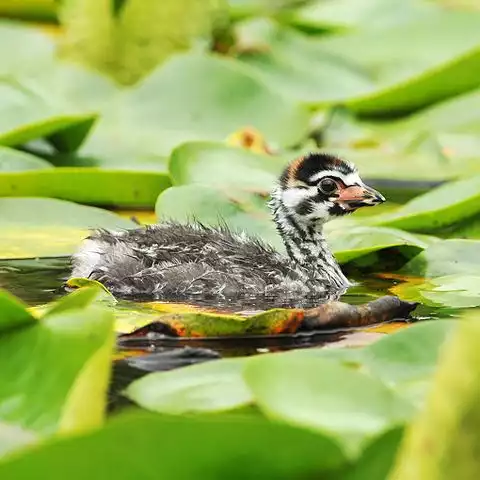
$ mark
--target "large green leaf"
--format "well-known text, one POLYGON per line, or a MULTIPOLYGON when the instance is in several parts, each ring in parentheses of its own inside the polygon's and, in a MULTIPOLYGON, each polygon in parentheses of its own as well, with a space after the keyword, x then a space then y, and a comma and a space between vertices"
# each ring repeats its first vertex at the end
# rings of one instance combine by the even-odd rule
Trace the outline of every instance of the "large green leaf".
POLYGON ((107 211, 96 208, 83 206, 61 200, 34 198, 0 198, 0 226, 2 233, 0 240, 0 258, 24 258, 48 256, 62 256, 72 254, 91 228, 107 228, 118 229, 135 227, 134 223, 107 211))
POLYGON ((248 53, 242 57, 257 74, 274 87, 288 96, 315 104, 344 102, 357 112, 372 114, 409 111, 478 87, 479 83, 474 73, 480 64, 480 36, 478 25, 480 15, 476 13, 453 12, 432 14, 419 19, 405 22, 388 29, 365 29, 359 32, 322 39, 303 38, 299 35, 281 29, 273 35, 267 52, 248 53), (415 42, 415 49, 405 48, 405 38, 415 42))
POLYGON ((103 164, 114 165, 121 160, 131 166, 137 161, 145 161, 169 155, 172 149, 184 142, 199 140, 223 140, 232 133, 247 127, 253 127, 263 134, 266 139, 276 145, 287 146, 296 143, 307 133, 309 113, 298 105, 274 92, 243 68, 240 63, 230 59, 192 53, 174 56, 136 87, 120 92, 111 91, 110 100, 103 109, 103 118, 82 149, 83 155, 101 159, 103 164))
POLYGON ((68 470, 71 480, 79 479, 104 480, 106 476, 113 476, 119 480, 138 478, 157 478, 160 472, 162 477, 186 480, 211 479, 221 479, 232 476, 240 479, 288 479, 299 476, 310 477, 329 475, 346 463, 346 459, 336 444, 325 436, 284 425, 273 424, 257 418, 218 416, 211 418, 173 418, 156 414, 138 413, 119 417, 113 420, 103 429, 81 437, 67 439, 44 446, 0 465, 0 477, 5 480, 31 479, 32 471, 37 477, 62 478, 68 470))
POLYGON ((269 192, 280 174, 287 162, 281 158, 257 154, 241 148, 231 147, 221 144, 202 142, 193 142, 182 145, 173 151, 170 159, 169 170, 172 180, 175 185, 194 183, 200 183, 227 190, 231 188, 237 188, 262 192, 269 192))
POLYGON ((480 440, 479 436, 480 426, 480 411, 478 407, 478 399, 480 392, 480 325, 477 311, 471 314, 460 323, 451 341, 447 344, 441 357, 425 407, 407 430, 393 472, 388 478, 396 480, 404 480, 418 478, 445 480, 453 478, 472 479, 477 477, 480 465, 477 453, 480 440))
POLYGON ((368 437, 379 433, 386 428, 404 422, 412 412, 412 406, 399 398, 380 381, 326 358, 305 357, 294 355, 271 355, 254 358, 245 367, 245 378, 254 395, 257 405, 269 416, 313 429, 329 433, 354 451, 368 437))
POLYGON ((170 186, 170 180, 167 174, 158 171, 124 170, 89 168, 62 167, 62 168, 0 174, 0 196, 43 197, 51 197, 78 202, 99 205, 131 207, 153 207, 159 194, 166 188, 170 186))
POLYGON ((63 98, 61 90, 51 88, 56 85, 55 77, 57 72, 55 53, 55 45, 51 38, 30 27, 19 24, 3 22, 0 26, 0 38, 2 62, 0 66, 0 145, 14 146, 29 142, 34 139, 53 136, 55 143, 64 151, 74 151, 82 143, 96 119, 96 115, 84 105, 80 103, 75 105, 63 98))
POLYGON ((456 274, 467 274, 477 273, 480 266, 480 259, 478 255, 480 247, 480 241, 451 239, 434 243, 410 261, 402 268, 402 272, 404 273, 428 277, 437 277, 456 274))
POLYGON ((377 89, 349 101, 348 105, 356 111, 372 114, 388 111, 409 111, 468 90, 478 87, 479 83, 473 72, 480 66, 480 32, 478 28, 480 13, 449 12, 429 16, 422 20, 407 23, 386 31, 378 30, 368 30, 319 42, 320 51, 336 54, 346 61, 356 62, 378 85, 377 89), (405 38, 416 45, 414 49, 405 48, 405 38), (358 55, 358 50, 362 51, 362 55, 358 55))
POLYGON ((391 228, 352 226, 352 228, 340 228, 331 232, 328 239, 332 247, 337 259, 342 264, 371 253, 386 249, 395 248, 401 250, 405 250, 405 256, 410 257, 426 248, 428 243, 421 238, 403 231, 391 228))
POLYGON ((427 232, 438 230, 472 216, 480 212, 480 175, 443 185, 412 200, 394 212, 371 219, 374 224, 396 227, 414 231, 427 232))
POLYGON ((445 340, 454 328, 454 322, 443 320, 437 320, 428 322, 422 322, 384 337, 364 349, 362 355, 362 362, 371 373, 390 385, 397 385, 403 383, 426 379, 434 372, 440 350, 445 340))
POLYGON ((195 412, 214 412, 233 409, 247 405, 253 401, 253 396, 243 380, 242 374, 245 363, 245 359, 226 359, 221 361, 211 361, 168 372, 158 372, 147 375, 129 385, 125 392, 126 396, 144 408, 162 413, 181 414, 195 412))
POLYGON ((0 381, 0 420, 45 434, 63 431, 80 430, 99 425, 103 419, 110 368, 110 358, 114 342, 112 313, 93 306, 80 310, 75 308, 57 313, 53 312, 36 322, 4 333, 0 339, 0 360, 2 367, 2 375, 0 381), (84 401, 88 395, 88 402, 84 401))
POLYGON ((268 39, 268 47, 243 53, 238 57, 257 75, 287 97, 303 102, 315 104, 321 104, 340 101, 346 98, 355 97, 371 90, 375 85, 366 73, 362 72, 354 62, 349 62, 318 49, 316 43, 308 38, 279 26, 272 25, 273 32, 268 39))

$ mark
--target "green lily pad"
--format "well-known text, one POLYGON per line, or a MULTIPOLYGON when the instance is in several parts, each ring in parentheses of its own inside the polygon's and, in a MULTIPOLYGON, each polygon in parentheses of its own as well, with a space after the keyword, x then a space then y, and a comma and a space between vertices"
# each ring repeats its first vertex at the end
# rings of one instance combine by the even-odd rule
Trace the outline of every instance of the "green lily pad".
POLYGON ((338 229, 330 233, 328 239, 332 247, 337 259, 341 263, 346 263, 362 256, 378 251, 391 248, 405 249, 405 256, 410 257, 420 252, 429 245, 421 238, 406 232, 391 228, 355 226, 349 229, 338 229))
POLYGON ((477 313, 472 313, 460 322, 452 339, 445 347, 440 360, 427 401, 421 414, 417 416, 406 432, 405 438, 397 455, 394 469, 389 478, 397 480, 407 478, 435 478, 441 480, 453 478, 475 479, 479 468, 479 463, 476 454, 479 438, 480 418, 477 404, 480 388, 480 326, 477 313), (425 456, 425 446, 428 446, 428 454, 425 456))
POLYGON ((62 474, 54 472, 68 471, 72 480, 82 479, 103 480, 107 471, 119 480, 125 480, 137 477, 157 477, 160 470, 165 477, 195 480, 202 478, 224 478, 229 475, 231 465, 235 464, 235 475, 243 479, 262 478, 272 480, 286 479, 301 475, 329 475, 342 467, 347 462, 345 456, 339 447, 328 437, 286 425, 268 423, 264 419, 226 416, 184 418, 164 416, 143 412, 119 416, 110 422, 105 428, 80 437, 69 438, 49 444, 0 465, 0 476, 6 480, 16 480, 31 479, 32 470, 39 477, 60 478, 62 474), (132 461, 132 445, 136 446, 135 461, 132 461), (188 462, 185 457, 185 452, 189 452, 188 462), (52 473, 52 464, 58 467, 52 473), (111 453, 105 456, 105 450, 111 453))
POLYGON ((480 175, 443 185, 412 200, 394 212, 383 215, 372 219, 372 224, 388 226, 414 231, 425 232, 433 232, 472 216, 480 212, 480 175))
POLYGON ((242 376, 245 359, 226 359, 221 361, 209 361, 201 364, 189 366, 176 371, 160 372, 149 374, 135 381, 128 386, 124 394, 130 399, 142 407, 157 412, 175 414, 217 412, 241 407, 247 405, 253 401, 252 395, 245 383, 242 376))
POLYGON ((0 420, 43 434, 85 429, 99 425, 103 419, 110 367, 110 357, 114 343, 112 313, 93 306, 81 310, 73 307, 68 310, 52 312, 36 322, 13 329, 0 339, 0 353, 2 368, 2 375, 0 381, 0 420), (62 368, 57 368, 60 357, 62 361, 62 368), (87 409, 85 402, 86 394, 89 400, 87 409))
POLYGON ((282 170, 288 162, 281 158, 257 154, 244 149, 219 144, 203 142, 185 143, 173 151, 170 159, 169 170, 174 185, 182 185, 192 183, 198 183, 224 189, 234 188, 269 193, 282 170))
POLYGON ((366 73, 362 72, 354 62, 349 62, 318 49, 316 42, 300 34, 278 26, 273 26, 273 34, 270 35, 266 51, 251 51, 241 54, 238 58, 267 84, 272 86, 284 95, 297 101, 313 104, 326 104, 361 95, 373 89, 375 85, 366 73))
POLYGON ((320 41, 319 46, 320 51, 327 52, 349 62, 355 62, 376 81, 378 87, 371 92, 349 100, 347 104, 352 109, 363 114, 380 114, 386 111, 404 112, 413 110, 440 100, 478 87, 478 81, 473 73, 480 65, 480 54, 478 48, 480 41, 480 32, 478 28, 479 14, 475 12, 450 12, 430 15, 422 20, 409 22, 386 31, 372 29, 320 41), (405 48, 405 37, 416 44, 414 49, 405 48), (359 50, 363 52, 362 56, 357 55, 359 50))
POLYGON ((436 320, 416 324, 386 336, 374 343, 363 349, 362 364, 366 366, 371 373, 386 383, 393 386, 409 382, 430 378, 436 367, 439 354, 443 344, 455 327, 455 322, 446 320, 436 320))
POLYGON ((310 114, 306 109, 272 91, 252 74, 240 63, 234 60, 192 53, 174 56, 137 86, 120 92, 112 92, 111 98, 102 111, 102 119, 81 150, 82 155, 102 159, 109 165, 114 165, 119 159, 132 165, 135 161, 168 156, 175 147, 186 142, 205 140, 223 141, 232 133, 248 127, 256 128, 273 145, 288 146, 296 143, 306 135, 310 114), (232 97, 231 91, 238 92, 232 97))
POLYGON ((411 260, 402 268, 401 272, 408 274, 422 276, 429 278, 457 274, 468 274, 476 273, 480 267, 480 259, 478 255, 480 247, 480 241, 450 239, 437 242, 431 245, 421 253, 411 260))
POLYGON ((48 162, 35 156, 12 149, 3 147, 0 147, 0 177, 4 171, 5 172, 28 171, 33 170, 50 169, 54 167, 48 162))
POLYGON ((480 306, 480 275, 447 275, 449 276, 437 277, 426 282, 418 284, 403 283, 393 288, 392 292, 404 299, 409 300, 418 301, 435 306, 441 306, 457 308, 467 308, 480 306))
POLYGON ((96 228, 107 228, 118 229, 135 227, 134 223, 107 211, 96 208, 83 206, 61 200, 34 198, 0 198, 0 226, 2 233, 0 241, 0 259, 14 258, 47 257, 70 255, 75 251, 82 239, 88 236, 89 229, 96 228))
POLYGON ((354 451, 369 437, 376 435, 389 426, 403 423, 412 413, 412 406, 397 396, 380 381, 331 360, 324 358, 278 355, 270 355, 252 359, 245 367, 245 378, 254 395, 257 404, 268 416, 329 434, 354 451))
POLYGON ((394 112, 407 112, 466 91, 478 87, 478 81, 474 73, 480 64, 480 56, 478 49, 480 38, 478 27, 479 15, 475 12, 439 12, 401 23, 388 29, 370 28, 349 34, 313 39, 280 29, 269 41, 269 51, 248 53, 241 58, 262 78, 285 95, 312 104, 329 104, 333 102, 344 102, 354 111, 364 114, 382 114, 394 112), (415 50, 405 48, 405 37, 415 42, 415 50), (441 42, 438 36, 441 31, 441 42))
POLYGON ((83 203, 99 205, 130 207, 153 207, 159 194, 170 185, 170 180, 167 174, 161 172, 134 170, 114 170, 84 167, 80 168, 72 167, 61 167, 63 168, 48 169, 0 174, 0 196, 45 197, 51 197, 83 203))

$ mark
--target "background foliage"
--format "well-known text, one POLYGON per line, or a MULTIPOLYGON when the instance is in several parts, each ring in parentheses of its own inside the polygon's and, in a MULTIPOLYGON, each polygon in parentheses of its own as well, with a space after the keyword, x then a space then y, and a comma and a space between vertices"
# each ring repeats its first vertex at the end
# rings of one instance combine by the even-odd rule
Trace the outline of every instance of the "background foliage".
MULTIPOLYGON (((440 311, 450 319, 422 322, 358 349, 315 349, 207 362, 173 371, 152 373, 126 386, 124 396, 132 402, 131 411, 105 419, 114 332, 131 330, 131 309, 90 285, 34 311, 3 290, 0 296, 0 474, 1 478, 64 477, 66 471, 74 478, 157 478, 160 471, 166 478, 247 478, 424 479, 475 478, 478 467, 478 329, 480 241, 480 11, 474 1, 393 0, 62 0, 0 0, 0 260, 70 256, 91 227, 128 228, 136 224, 116 209, 128 209, 148 221, 169 218, 217 223, 219 219, 282 247, 265 205, 271 185, 288 160, 318 147, 355 161, 365 179, 391 200, 382 208, 331 223, 327 232, 337 258, 352 272, 376 272, 399 281, 390 292, 440 311)), ((192 326, 218 332, 247 327, 263 333, 296 312, 274 311, 247 319, 202 313, 188 311, 192 326)), ((134 325, 150 323, 160 312, 147 304, 135 311, 134 325)))

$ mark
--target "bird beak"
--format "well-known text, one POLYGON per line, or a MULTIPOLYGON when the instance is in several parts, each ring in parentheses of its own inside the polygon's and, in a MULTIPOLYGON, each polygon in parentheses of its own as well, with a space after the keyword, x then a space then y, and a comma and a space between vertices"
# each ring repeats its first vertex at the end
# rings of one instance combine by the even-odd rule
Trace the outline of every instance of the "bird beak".
POLYGON ((379 192, 372 188, 365 185, 357 186, 359 185, 355 185, 344 188, 340 193, 338 200, 342 204, 349 209, 354 209, 365 206, 373 206, 385 202, 385 198, 379 192))

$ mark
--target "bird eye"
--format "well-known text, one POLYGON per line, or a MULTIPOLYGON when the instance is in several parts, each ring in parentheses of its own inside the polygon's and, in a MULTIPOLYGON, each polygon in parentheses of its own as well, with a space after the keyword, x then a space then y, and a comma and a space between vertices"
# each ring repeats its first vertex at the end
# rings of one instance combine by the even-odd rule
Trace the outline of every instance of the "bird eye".
POLYGON ((321 180, 318 185, 320 190, 325 194, 329 195, 337 191, 338 187, 337 183, 333 180, 330 178, 326 178, 322 180, 321 180))

